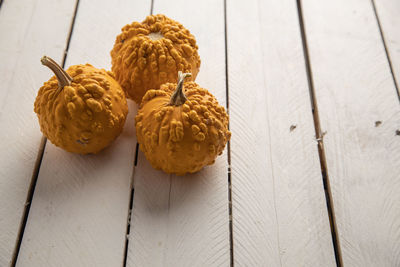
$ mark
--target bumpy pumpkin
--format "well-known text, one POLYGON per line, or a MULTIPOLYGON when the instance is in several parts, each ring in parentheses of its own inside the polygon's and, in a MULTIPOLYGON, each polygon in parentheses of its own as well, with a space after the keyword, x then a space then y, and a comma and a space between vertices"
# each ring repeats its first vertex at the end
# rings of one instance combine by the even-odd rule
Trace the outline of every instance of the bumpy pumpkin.
POLYGON ((111 55, 112 59, 112 70, 115 74, 117 80, 121 85, 129 98, 133 99, 136 103, 140 103, 142 98, 148 89, 155 88, 159 88, 161 84, 168 82, 175 82, 178 71, 188 72, 192 73, 192 79, 194 80, 199 70, 200 64, 200 59, 197 51, 198 49, 194 36, 186 29, 181 24, 162 15, 149 16, 141 23, 135 22, 122 28, 122 33, 117 36, 111 55))
POLYGON ((219 105, 215 97, 207 90, 200 87, 194 82, 186 82, 183 91, 183 80, 191 74, 179 72, 178 83, 168 83, 161 85, 160 90, 149 90, 144 96, 136 118, 136 126, 137 138, 141 149, 153 167, 171 173, 182 175, 196 172, 206 165, 211 165, 217 156, 221 154, 231 134, 228 130, 228 116, 224 108, 219 105))
POLYGON ((37 114, 42 132, 53 144, 67 151, 82 154, 93 153, 97 153, 111 143, 122 131, 128 110, 126 98, 122 89, 113 77, 112 73, 108 72, 103 69, 98 69, 89 64, 83 65, 76 65, 69 67, 66 72, 51 58, 44 56, 41 60, 42 64, 48 67, 53 71, 55 75, 41 87, 36 98, 34 106, 34 110, 37 114))

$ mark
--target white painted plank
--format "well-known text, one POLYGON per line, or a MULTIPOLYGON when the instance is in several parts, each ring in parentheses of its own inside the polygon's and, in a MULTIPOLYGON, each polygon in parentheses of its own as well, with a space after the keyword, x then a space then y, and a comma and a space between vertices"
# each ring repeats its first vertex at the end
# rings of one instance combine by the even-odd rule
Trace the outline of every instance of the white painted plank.
MULTIPOLYGON (((138 164, 135 171, 135 193, 127 262, 127 266, 229 266, 230 261, 229 240, 228 184, 227 165, 227 151, 217 159, 215 164, 207 167, 198 173, 181 177, 166 174, 153 169, 144 157, 143 153, 139 153, 138 164)), ((154 14, 162 13, 180 22, 195 35, 199 48, 199 52, 202 62, 200 71, 196 81, 202 86, 209 89, 218 99, 222 106, 226 104, 224 30, 223 1, 214 1, 154 0, 154 14)))
POLYGON ((227 1, 229 93, 230 118, 232 135, 231 148, 234 263, 238 266, 335 266, 335 261, 316 142, 303 53, 296 2, 291 0, 279 1, 227 1))
POLYGON ((1 128, 0 138, 0 266, 8 266, 15 246, 19 228, 22 217, 35 163, 39 149, 42 135, 39 129, 39 124, 33 109, 33 105, 38 89, 49 76, 48 70, 40 66, 40 58, 45 53, 52 56, 56 61, 60 62, 64 51, 75 6, 75 1, 62 1, 39 0, 35 1, 4 1, 1 8, 0 15, 0 121, 1 128))
POLYGON ((382 33, 383 33, 391 62, 394 76, 396 77, 397 85, 397 89, 400 90, 400 51, 400 1, 396 0, 374 0, 377 12, 382 29, 382 33))
POLYGON ((327 162, 327 170, 329 175, 344 266, 400 266, 400 136, 395 135, 400 126, 400 107, 371 2, 360 0, 340 0, 334 1, 304 0, 303 5, 306 31, 318 107, 322 130, 327 132, 324 138, 324 143, 327 162))
MULTIPOLYGON (((46 148, 18 260, 17 266, 122 266, 124 255, 125 238, 130 192, 130 180, 132 175, 136 141, 134 129, 134 116, 136 112, 136 105, 129 103, 130 110, 123 133, 111 146, 97 155, 82 156, 68 153, 47 142, 46 148)), ((150 11, 150 1, 121 0, 117 1, 100 1, 80 0, 79 7, 68 54, 66 65, 81 64, 89 62, 95 66, 110 69, 110 52, 121 27, 133 20, 142 19, 150 11)))

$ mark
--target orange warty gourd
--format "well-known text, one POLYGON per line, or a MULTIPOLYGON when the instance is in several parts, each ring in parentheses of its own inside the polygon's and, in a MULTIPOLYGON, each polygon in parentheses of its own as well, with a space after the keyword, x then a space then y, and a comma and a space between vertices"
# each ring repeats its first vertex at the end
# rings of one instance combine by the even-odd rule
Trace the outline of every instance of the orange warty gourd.
POLYGON ((141 149, 153 167, 171 173, 182 175, 199 171, 203 166, 213 164, 217 155, 222 154, 223 150, 231 135, 228 129, 228 116, 224 108, 219 105, 215 97, 207 90, 200 87, 194 82, 187 82, 183 85, 184 79, 191 74, 179 72, 178 83, 168 83, 161 85, 160 90, 149 90, 143 98, 136 119, 136 128, 137 138, 141 149))
POLYGON ((47 66, 53 71, 55 75, 41 87, 36 98, 34 106, 34 110, 37 114, 42 132, 53 144, 67 151, 81 154, 94 153, 98 152, 110 144, 122 131, 128 110, 126 98, 122 89, 119 84, 115 81, 111 72, 108 72, 103 69, 98 69, 89 64, 83 65, 76 65, 69 67, 66 72, 51 58, 44 56, 41 60, 42 64, 47 66))
POLYGON ((135 22, 122 28, 122 33, 117 36, 111 55, 112 59, 112 70, 115 74, 117 80, 126 92, 127 97, 133 99, 136 103, 140 103, 142 98, 148 89, 155 88, 159 88, 161 84, 168 82, 175 82, 178 71, 188 72, 192 73, 192 80, 195 79, 200 67, 200 58, 197 51, 198 47, 195 39, 193 35, 179 23, 163 15, 153 15, 148 17, 141 23, 135 22))

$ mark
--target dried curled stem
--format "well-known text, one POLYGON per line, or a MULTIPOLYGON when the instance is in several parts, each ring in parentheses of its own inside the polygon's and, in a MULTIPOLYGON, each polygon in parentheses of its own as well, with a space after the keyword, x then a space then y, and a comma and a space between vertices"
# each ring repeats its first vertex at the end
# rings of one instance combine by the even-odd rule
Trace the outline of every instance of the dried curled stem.
POLYGON ((182 71, 179 71, 178 74, 178 81, 176 89, 172 95, 170 100, 169 105, 179 106, 184 104, 185 103, 187 99, 183 91, 183 84, 186 77, 191 77, 191 73, 182 73, 182 71))
POLYGON ((65 87, 64 86, 70 86, 73 80, 68 73, 64 71, 62 67, 57 64, 54 60, 49 57, 45 56, 44 55, 41 59, 41 63, 46 66, 50 68, 53 72, 57 78, 59 87, 59 90, 61 90, 65 87))

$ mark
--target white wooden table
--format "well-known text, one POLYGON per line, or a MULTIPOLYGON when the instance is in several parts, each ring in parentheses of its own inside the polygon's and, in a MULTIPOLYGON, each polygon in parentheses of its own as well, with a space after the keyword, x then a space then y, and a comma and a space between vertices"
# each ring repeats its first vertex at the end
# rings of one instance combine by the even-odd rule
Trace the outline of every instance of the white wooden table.
POLYGON ((0 11, 0 266, 342 266, 400 266, 400 117, 399 92, 400 70, 400 0, 262 0, 191 0, 101 0, 3 0, 0 11), (202 63, 197 82, 210 90, 229 111, 232 139, 224 154, 211 166, 194 175, 178 177, 152 169, 136 145, 134 118, 137 107, 132 101, 124 131, 114 144, 98 155, 81 156, 64 152, 43 138, 32 106, 38 89, 52 74, 40 64, 40 56, 47 54, 66 66, 89 62, 95 66, 110 69, 110 50, 122 26, 133 21, 141 21, 150 14, 162 13, 182 23, 196 36, 202 63))

